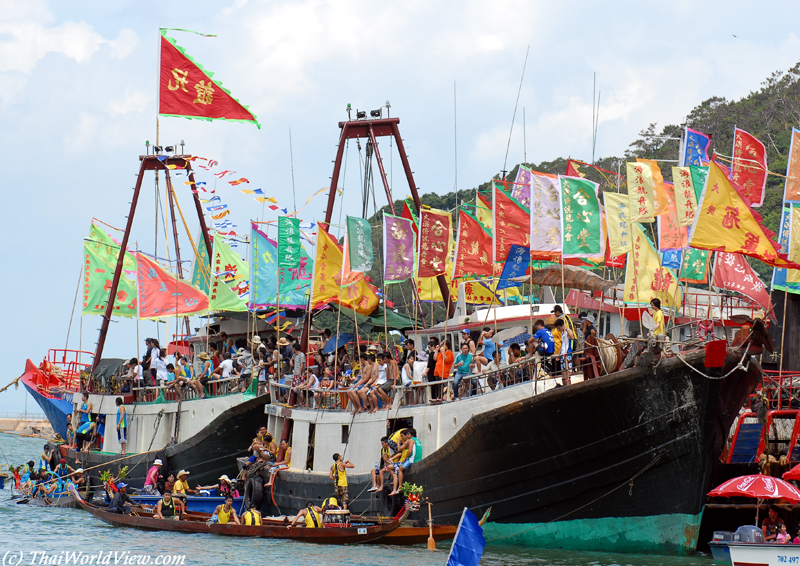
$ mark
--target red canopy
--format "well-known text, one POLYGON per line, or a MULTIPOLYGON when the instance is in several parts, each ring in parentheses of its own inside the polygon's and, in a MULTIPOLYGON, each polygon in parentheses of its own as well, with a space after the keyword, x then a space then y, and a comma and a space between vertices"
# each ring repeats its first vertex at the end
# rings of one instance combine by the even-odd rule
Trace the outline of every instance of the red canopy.
POLYGON ((800 464, 799 464, 788 471, 781 475, 784 480, 800 480, 800 464))
POLYGON ((708 495, 718 497, 748 497, 760 499, 784 499, 796 503, 800 502, 800 491, 792 485, 778 478, 759 474, 738 477, 727 481, 711 491, 708 495))

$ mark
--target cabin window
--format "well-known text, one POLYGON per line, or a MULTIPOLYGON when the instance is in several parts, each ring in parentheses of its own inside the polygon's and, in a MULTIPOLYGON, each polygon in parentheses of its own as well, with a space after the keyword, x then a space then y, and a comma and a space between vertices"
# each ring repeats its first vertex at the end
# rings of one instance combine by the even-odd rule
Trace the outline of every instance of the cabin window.
POLYGON ((349 441, 349 425, 342 425, 341 438, 341 442, 346 445, 349 441))

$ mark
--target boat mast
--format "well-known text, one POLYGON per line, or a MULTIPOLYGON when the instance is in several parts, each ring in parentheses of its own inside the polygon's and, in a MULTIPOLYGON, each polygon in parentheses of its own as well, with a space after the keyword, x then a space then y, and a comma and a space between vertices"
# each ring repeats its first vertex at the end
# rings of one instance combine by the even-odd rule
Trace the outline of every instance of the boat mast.
MULTIPOLYGON (((141 191, 142 182, 146 171, 169 171, 169 165, 187 169, 190 181, 194 187, 194 176, 188 156, 180 155, 169 156, 149 155, 140 156, 141 163, 123 238, 121 244, 107 303, 103 318, 91 371, 95 371, 101 359, 114 305, 116 294, 121 276, 124 258, 131 232, 134 216, 141 191)), ((193 193, 195 205, 204 239, 211 259, 211 243, 198 195, 197 193, 193 193)))

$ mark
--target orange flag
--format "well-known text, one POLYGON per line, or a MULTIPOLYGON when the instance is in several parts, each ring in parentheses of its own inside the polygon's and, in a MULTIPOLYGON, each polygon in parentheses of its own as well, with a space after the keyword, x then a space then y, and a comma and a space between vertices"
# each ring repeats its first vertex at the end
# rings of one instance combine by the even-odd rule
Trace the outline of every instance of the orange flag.
POLYGON ((322 226, 319 226, 314 267, 314 274, 311 304, 313 310, 330 303, 337 303, 345 306, 363 315, 367 315, 373 312, 380 302, 375 289, 363 279, 345 288, 341 287, 343 252, 341 248, 322 226))
POLYGON ((786 254, 779 253, 779 245, 770 239, 771 232, 764 229, 760 224, 761 217, 748 206, 717 163, 712 160, 705 186, 698 206, 699 212, 692 227, 691 247, 695 248, 744 254, 761 260, 774 267, 788 267, 800 269, 800 265, 788 261, 786 254))
POLYGON ((667 198, 665 192, 664 181, 663 176, 656 160, 637 158, 637 162, 649 164, 651 167, 653 180, 654 198, 654 215, 657 216, 668 212, 668 207, 667 198))

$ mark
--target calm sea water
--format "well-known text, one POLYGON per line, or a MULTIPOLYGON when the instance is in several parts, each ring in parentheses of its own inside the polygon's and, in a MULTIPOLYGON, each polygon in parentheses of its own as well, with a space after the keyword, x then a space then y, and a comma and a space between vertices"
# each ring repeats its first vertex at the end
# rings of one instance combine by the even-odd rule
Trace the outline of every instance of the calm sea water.
MULTIPOLYGON (((50 509, 17 504, 8 500, 11 494, 7 486, 0 494, 0 566, 19 566, 39 564, 67 564, 82 552, 85 560, 99 552, 114 565, 114 556, 106 553, 117 551, 117 558, 126 557, 130 564, 156 564, 157 557, 161 556, 160 563, 167 563, 163 557, 185 555, 184 564, 198 565, 289 566, 389 565, 410 566, 445 565, 450 543, 438 543, 436 551, 428 551, 426 546, 404 547, 372 545, 342 547, 260 539, 236 539, 211 535, 150 532, 110 527, 78 509, 50 509)), ((486 549, 481 564, 489 566, 561 565, 610 566, 713 566, 711 557, 701 556, 682 558, 664 556, 555 551, 490 547, 486 549)), ((42 447, 42 441, 0 434, 0 447, 14 466, 38 458, 42 447)), ((7 463, 0 453, 0 463, 7 463)))

